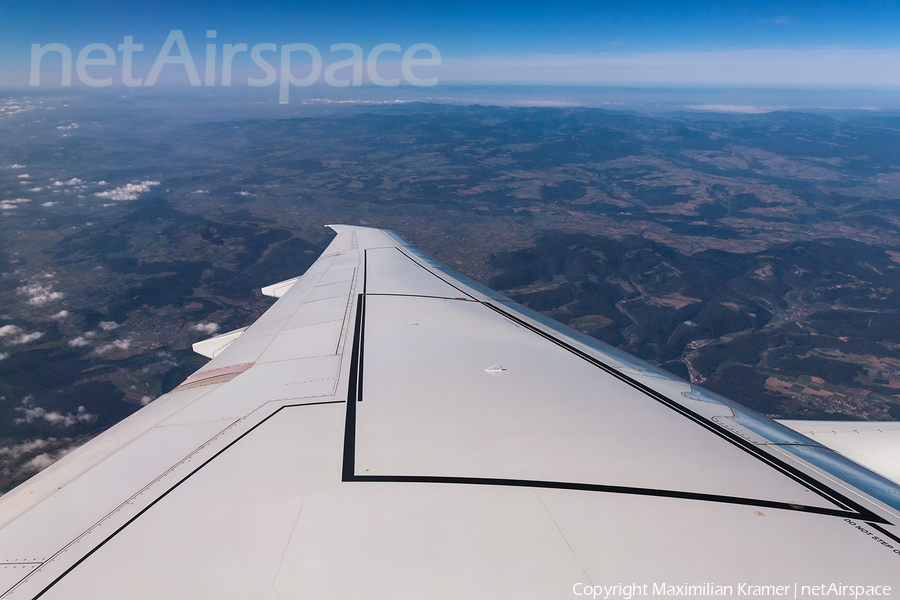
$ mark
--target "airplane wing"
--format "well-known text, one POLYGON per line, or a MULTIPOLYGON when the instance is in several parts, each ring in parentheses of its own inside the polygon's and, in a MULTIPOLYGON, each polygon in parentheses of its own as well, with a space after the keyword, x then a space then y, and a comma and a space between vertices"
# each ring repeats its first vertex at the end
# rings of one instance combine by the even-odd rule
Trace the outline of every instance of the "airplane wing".
POLYGON ((304 598, 557 598, 574 596, 703 595, 810 596, 813 586, 869 586, 871 594, 900 589, 900 487, 802 435, 503 298, 427 257, 389 231, 333 225, 339 235, 303 276, 265 289, 279 300, 251 326, 197 345, 212 360, 175 389, 0 498, 0 597, 17 599, 304 598))

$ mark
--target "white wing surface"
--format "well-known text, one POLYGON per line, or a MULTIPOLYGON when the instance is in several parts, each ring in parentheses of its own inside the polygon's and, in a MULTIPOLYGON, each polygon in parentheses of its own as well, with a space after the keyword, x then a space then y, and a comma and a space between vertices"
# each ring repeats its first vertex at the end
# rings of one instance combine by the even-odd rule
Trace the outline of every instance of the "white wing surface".
POLYGON ((816 442, 494 294, 426 257, 388 231, 333 225, 339 235, 305 275, 266 288, 279 301, 249 328, 199 346, 212 360, 178 387, 0 499, 0 597, 29 599, 232 598, 562 598, 619 585, 602 595, 652 595, 742 595, 783 596, 824 584, 900 587, 900 491, 897 485, 851 462, 816 442))
POLYGON ((784 425, 840 453, 854 461, 886 477, 896 483, 900 482, 900 422, 815 421, 778 420, 784 425))

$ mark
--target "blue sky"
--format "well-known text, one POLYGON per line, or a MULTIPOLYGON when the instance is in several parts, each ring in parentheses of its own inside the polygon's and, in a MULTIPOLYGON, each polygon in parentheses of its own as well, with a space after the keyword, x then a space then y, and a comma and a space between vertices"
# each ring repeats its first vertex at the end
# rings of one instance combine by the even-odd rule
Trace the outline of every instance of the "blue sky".
MULTIPOLYGON (((217 43, 282 44, 306 42, 321 50, 326 67, 331 43, 354 43, 366 52, 380 43, 397 43, 404 49, 415 43, 430 43, 440 50, 443 64, 431 71, 444 83, 514 83, 596 85, 757 85, 890 86, 900 84, 900 9, 897 2, 527 2, 507 3, 462 1, 426 2, 216 2, 52 1, 0 3, 0 88, 27 87, 32 44, 63 43, 76 53, 88 43, 102 43, 114 48, 129 34, 146 49, 135 57, 135 72, 145 75, 171 30, 182 30, 202 78, 207 29, 217 30, 217 43)), ((234 64, 242 77, 257 69, 247 56, 234 64)), ((163 69, 173 83, 187 82, 180 66, 163 69)), ((385 70, 398 72, 399 55, 385 54, 385 70)), ((93 67, 95 73, 113 72, 119 67, 93 67)))

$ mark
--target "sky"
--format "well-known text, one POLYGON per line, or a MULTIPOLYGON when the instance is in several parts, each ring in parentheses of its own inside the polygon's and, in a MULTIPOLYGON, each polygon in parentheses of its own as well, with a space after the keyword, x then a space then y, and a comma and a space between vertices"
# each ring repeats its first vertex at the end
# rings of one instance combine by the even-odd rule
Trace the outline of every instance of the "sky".
MULTIPOLYGON (((72 87, 87 87, 77 68, 78 54, 89 44, 104 44, 111 50, 112 65, 86 64, 82 71, 95 81, 109 80, 110 87, 123 86, 123 53, 117 49, 127 35, 144 49, 133 53, 132 82, 140 78, 142 86, 221 87, 223 83, 223 45, 247 44, 247 51, 235 53, 230 66, 232 87, 271 86, 273 93, 297 97, 295 87, 329 85, 325 76, 329 65, 353 56, 352 50, 330 51, 333 44, 352 44, 360 48, 360 83, 423 87, 468 84, 599 86, 716 86, 889 89, 900 85, 900 8, 897 1, 877 2, 641 2, 479 2, 463 0, 440 2, 219 2, 103 0, 62 2, 41 1, 0 3, 0 89, 27 89, 33 77, 32 45, 63 44, 72 55, 72 87), (181 31, 197 76, 171 56, 184 57, 177 40, 170 39, 173 31, 181 31), (317 76, 315 58, 306 48, 292 51, 284 72, 284 45, 308 43, 321 58, 317 76), (148 76, 168 39, 172 46, 155 79, 148 76), (273 80, 248 52, 255 46, 261 45, 259 57, 276 73, 273 80), (410 55, 409 78, 403 70, 403 54, 416 44, 427 44, 410 55), (207 44, 214 44, 213 72, 207 77, 207 44), (374 79, 368 65, 373 49, 388 43, 375 58, 374 79)), ((42 56, 37 87, 50 88, 62 84, 63 54, 52 50, 42 56)), ((354 65, 336 72, 336 79, 355 87, 354 65)), ((102 48, 84 56, 88 61, 105 58, 102 48)))

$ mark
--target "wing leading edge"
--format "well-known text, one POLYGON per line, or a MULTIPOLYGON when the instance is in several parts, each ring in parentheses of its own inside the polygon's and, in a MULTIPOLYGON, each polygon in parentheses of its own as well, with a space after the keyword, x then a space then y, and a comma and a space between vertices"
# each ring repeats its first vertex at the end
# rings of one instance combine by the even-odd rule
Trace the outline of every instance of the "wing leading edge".
POLYGON ((133 415, 0 499, 0 598, 100 598, 215 597, 219 598, 384 597, 552 597, 572 593, 575 584, 707 584, 713 586, 818 584, 831 581, 900 586, 900 490, 897 485, 854 464, 819 443, 500 297, 434 261, 388 231, 332 225, 338 235, 307 274, 266 289, 279 300, 260 319, 238 335, 202 346, 214 358, 175 390, 133 415))

